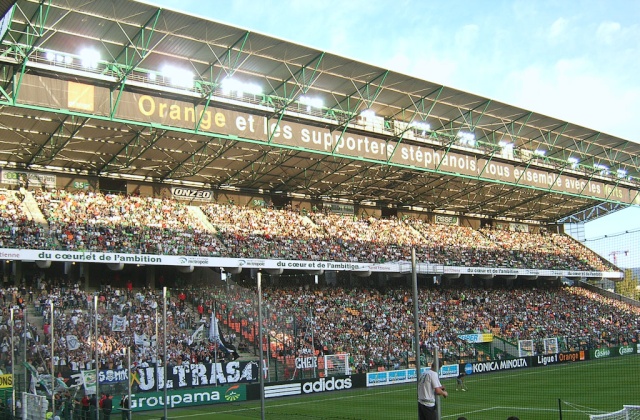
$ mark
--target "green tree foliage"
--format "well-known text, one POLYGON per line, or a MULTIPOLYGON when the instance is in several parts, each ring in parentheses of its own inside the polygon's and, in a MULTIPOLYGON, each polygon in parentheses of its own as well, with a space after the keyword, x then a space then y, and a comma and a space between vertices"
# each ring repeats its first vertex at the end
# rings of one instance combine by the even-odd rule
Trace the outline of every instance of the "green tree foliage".
POLYGON ((624 276, 623 280, 615 284, 615 292, 623 296, 630 297, 628 298, 638 299, 638 293, 637 286, 639 285, 637 276, 634 276, 631 269, 625 269, 624 276))

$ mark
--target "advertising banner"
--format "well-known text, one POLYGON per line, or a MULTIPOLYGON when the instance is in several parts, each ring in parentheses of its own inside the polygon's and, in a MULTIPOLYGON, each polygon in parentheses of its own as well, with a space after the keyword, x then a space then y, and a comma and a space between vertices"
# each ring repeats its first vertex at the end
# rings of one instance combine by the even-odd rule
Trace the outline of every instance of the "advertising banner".
POLYGON ((588 353, 584 351, 575 351, 573 352, 569 352, 546 355, 539 355, 531 358, 532 362, 532 366, 537 367, 541 366, 545 366, 553 364, 558 364, 570 362, 581 361, 587 360, 588 353))
MULTIPOLYGON (((23 260, 33 261, 44 260, 67 262, 84 262, 138 264, 176 266, 220 267, 236 267, 262 269, 315 270, 321 269, 326 271, 383 272, 393 273, 406 272, 409 262, 379 263, 294 260, 252 258, 250 259, 195 256, 154 255, 148 254, 127 254, 108 252, 45 250, 40 250, 0 248, 0 259, 23 260)), ((424 263, 418 263, 417 268, 418 273, 431 274, 483 274, 506 275, 530 275, 531 270, 499 268, 443 266, 424 263)), ((538 275, 545 276, 578 277, 622 278, 623 272, 583 272, 560 270, 537 270, 538 275)))
POLYGON ((182 101, 175 99, 126 91, 117 92, 118 98, 114 98, 108 88, 30 74, 24 74, 19 92, 17 102, 58 110, 63 109, 86 114, 110 115, 113 110, 115 118, 168 127, 173 127, 224 136, 304 149, 320 153, 351 157, 357 157, 432 171, 441 171, 453 174, 462 174, 500 182, 529 186, 551 192, 584 194, 597 199, 612 199, 631 204, 638 198, 638 191, 622 186, 614 180, 599 179, 565 171, 556 171, 542 167, 536 167, 511 160, 503 160, 482 158, 475 154, 452 149, 444 150, 425 144, 414 144, 395 140, 392 133, 356 132, 349 123, 344 130, 332 131, 331 127, 307 124, 269 117, 247 110, 232 110, 213 106, 195 105, 188 100, 182 101), (117 106, 112 110, 110 104, 117 102, 117 106))
POLYGON ((515 358, 517 359, 501 360, 473 363, 467 363, 459 367, 464 370, 465 374, 469 375, 479 373, 485 373, 498 371, 509 370, 531 367, 531 362, 530 357, 515 358))
MULTIPOLYGON (((242 384, 236 384, 230 386, 193 388, 167 391, 167 407, 172 409, 193 406, 226 403, 242 401, 246 401, 246 385, 242 384)), ((132 411, 143 411, 164 409, 164 392, 157 392, 152 392, 136 393, 131 395, 131 407, 132 411)), ((114 397, 113 407, 119 407, 121 397, 114 397)))

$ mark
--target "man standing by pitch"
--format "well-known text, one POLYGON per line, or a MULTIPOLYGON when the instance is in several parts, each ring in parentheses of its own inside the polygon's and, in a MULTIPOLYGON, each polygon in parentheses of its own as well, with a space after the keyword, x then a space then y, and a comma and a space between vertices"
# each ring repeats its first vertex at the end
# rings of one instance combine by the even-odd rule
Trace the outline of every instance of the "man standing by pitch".
POLYGON ((437 371, 435 361, 431 364, 431 369, 426 371, 420 378, 418 384, 418 396, 419 420, 438 420, 438 415, 436 405, 436 395, 440 395, 446 398, 448 394, 444 387, 440 382, 437 371))

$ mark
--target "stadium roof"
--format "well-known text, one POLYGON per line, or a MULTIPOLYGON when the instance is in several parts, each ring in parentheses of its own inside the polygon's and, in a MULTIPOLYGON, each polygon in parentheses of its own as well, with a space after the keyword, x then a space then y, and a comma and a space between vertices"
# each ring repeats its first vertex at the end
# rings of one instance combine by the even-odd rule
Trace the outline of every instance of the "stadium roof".
MULTIPOLYGON (((486 98, 301 45, 183 13, 129 0, 18 0, 1 24, 0 163, 3 167, 186 185, 195 187, 283 195, 422 209, 429 211, 546 223, 586 220, 639 203, 640 145, 620 138, 486 98), (247 133, 252 115, 280 125, 281 129, 251 136, 233 130, 217 129, 235 118, 247 133), (96 86, 88 106, 76 85, 59 85, 59 81, 96 86), (300 139, 305 129, 324 139, 315 145, 300 139), (286 140, 286 124, 293 130, 293 139, 286 140), (198 111, 190 115, 183 104, 189 104, 198 111), (349 136, 354 147, 347 151, 349 136)), ((605 106, 594 96, 593 106, 605 106)))

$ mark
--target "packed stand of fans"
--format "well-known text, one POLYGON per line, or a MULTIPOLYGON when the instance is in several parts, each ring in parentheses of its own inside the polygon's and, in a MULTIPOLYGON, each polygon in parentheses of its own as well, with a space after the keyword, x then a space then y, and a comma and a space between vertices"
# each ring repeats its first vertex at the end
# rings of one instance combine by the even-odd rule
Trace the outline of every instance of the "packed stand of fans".
MULTIPOLYGON (((640 309, 577 287, 493 289, 437 287, 419 290, 420 301, 428 303, 421 314, 422 348, 431 352, 436 344, 448 362, 484 360, 473 345, 459 338, 461 334, 492 333, 511 343, 530 339, 538 343, 544 338, 559 337, 565 351, 637 343, 640 332, 640 309)), ((350 353, 354 367, 361 371, 383 367, 388 369, 406 366, 412 355, 413 323, 412 291, 408 288, 373 289, 332 287, 271 288, 264 289, 264 327, 273 350, 272 357, 280 358, 319 354, 350 353)), ((26 360, 42 373, 50 370, 50 308, 53 301, 55 340, 54 364, 57 372, 95 369, 94 294, 81 290, 78 285, 59 280, 50 284, 38 281, 37 289, 13 288, 1 289, 2 317, 0 328, 0 369, 7 373, 11 367, 9 307, 15 307, 14 343, 18 352, 26 351, 26 360), (43 327, 36 327, 33 319, 27 323, 26 338, 23 309, 32 304, 41 318, 43 327), (86 344, 76 347, 67 342, 69 335, 86 344)), ((185 363, 222 361, 229 355, 207 341, 194 339, 194 331, 202 324, 208 329, 211 312, 215 312, 223 325, 241 325, 237 333, 244 337, 252 330, 253 350, 257 348, 257 319, 255 290, 234 285, 226 288, 175 291, 169 299, 167 312, 168 364, 173 366, 185 363)), ((162 335, 158 335, 158 313, 162 307, 162 293, 148 289, 116 288, 105 287, 98 294, 98 341, 99 364, 102 369, 121 369, 126 363, 124 347, 133 347, 132 362, 135 366, 147 366, 161 361, 162 335), (114 326, 114 316, 122 317, 123 323, 118 327, 114 326)))
POLYGON ((164 255, 190 255, 241 258, 265 258, 357 262, 393 262, 410 260, 411 247, 415 248, 418 261, 454 266, 523 268, 592 271, 606 271, 614 269, 599 256, 566 235, 485 229, 475 230, 469 227, 430 224, 420 220, 391 218, 385 219, 293 210, 279 210, 263 207, 242 207, 233 205, 205 204, 198 209, 210 225, 202 222, 186 204, 175 200, 92 192, 73 193, 62 190, 45 191, 36 190, 34 196, 49 225, 48 234, 26 218, 15 195, 6 194, 0 197, 0 240, 5 247, 77 250, 164 255))
POLYGON ((522 268, 523 264, 511 257, 508 251, 500 247, 478 231, 468 227, 453 225, 440 225, 428 223, 422 220, 407 219, 407 223, 430 240, 417 251, 417 257, 430 263, 451 266, 469 266, 522 268))
POLYGON ((49 224, 50 231, 65 250, 87 250, 113 252, 171 255, 195 255, 220 256, 222 247, 214 232, 209 232, 189 211, 188 206, 174 200, 93 192, 70 193, 63 190, 46 191, 38 190, 35 196, 41 210, 49 224))
MULTIPOLYGON (((11 371, 9 306, 14 305, 15 311, 14 342, 17 354, 24 354, 16 363, 21 363, 22 357, 40 373, 49 373, 51 364, 51 303, 53 303, 54 335, 54 364, 56 372, 88 370, 95 369, 95 342, 94 294, 80 290, 78 284, 70 285, 60 279, 55 285, 47 285, 34 293, 28 293, 24 288, 0 289, 3 299, 0 339, 2 351, 0 355, 0 369, 4 372, 11 371), (24 310, 29 305, 33 306, 40 319, 29 319, 26 339, 24 335, 24 310), (67 343, 67 337, 74 337, 78 344, 67 343), (30 295, 33 302, 25 301, 23 295, 30 295), (26 355, 22 352, 26 342, 26 355)), ((162 351, 158 355, 158 349, 163 349, 162 332, 162 292, 145 289, 134 291, 128 288, 119 289, 106 286, 98 294, 98 342, 99 365, 101 369, 119 369, 126 365, 125 348, 131 346, 133 350, 131 357, 133 366, 148 366, 162 360, 162 351), (114 315, 125 321, 119 326, 114 326, 114 315)), ((228 358, 228 354, 203 339, 194 339, 193 333, 202 323, 207 331, 211 320, 203 312, 202 316, 186 302, 186 296, 182 293, 167 300, 167 346, 169 367, 184 363, 207 362, 228 358)))
POLYGON ((511 259, 518 262, 524 268, 534 267, 541 269, 570 270, 593 271, 591 270, 605 271, 609 268, 599 256, 569 237, 552 233, 530 234, 532 233, 503 230, 496 230, 482 229, 481 232, 503 249, 511 252, 511 259))
POLYGON ((299 213, 291 210, 276 210, 263 207, 256 207, 252 208, 217 204, 209 204, 201 208, 209 219, 219 230, 222 240, 228 251, 228 256, 244 258, 263 258, 344 261, 347 257, 343 248, 334 236, 328 235, 320 228, 312 223, 305 217, 299 213))
MULTIPOLYGON (((509 289, 448 288, 420 289, 420 302, 430 302, 421 319, 422 334, 428 337, 422 346, 431 352, 437 344, 448 361, 474 360, 479 356, 472 345, 459 338, 460 334, 479 333, 492 333, 516 345, 518 340, 533 340, 540 344, 543 338, 558 337, 566 351, 635 343, 640 336, 640 308, 610 299, 578 287, 558 287, 549 289, 535 288, 509 289)), ((320 288, 266 288, 264 303, 266 309, 265 328, 271 335, 279 356, 304 355, 310 349, 318 353, 350 353, 358 365, 370 367, 404 365, 410 353, 413 334, 412 292, 405 288, 390 289, 383 292, 371 289, 320 288)), ((220 311, 224 322, 255 328, 257 314, 252 298, 256 291, 236 287, 229 291, 219 290, 209 292, 209 297, 215 301, 225 302, 220 311)))
POLYGON ((21 205, 22 201, 20 192, 0 189, 0 248, 41 249, 50 249, 51 242, 45 230, 28 217, 21 205))

